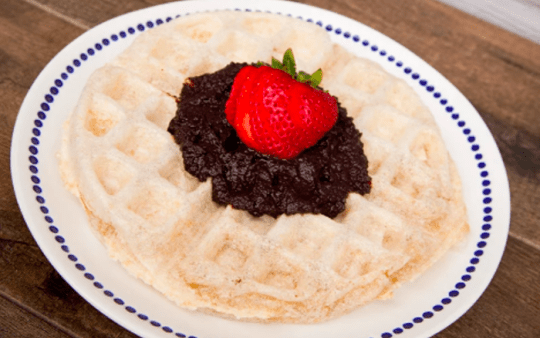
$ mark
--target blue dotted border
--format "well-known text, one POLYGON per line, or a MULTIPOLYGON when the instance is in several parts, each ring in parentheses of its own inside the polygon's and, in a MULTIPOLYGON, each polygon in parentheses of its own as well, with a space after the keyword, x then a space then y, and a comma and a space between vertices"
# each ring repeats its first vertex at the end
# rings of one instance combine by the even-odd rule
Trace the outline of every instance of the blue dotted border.
MULTIPOLYGON (((361 45, 400 68, 428 92, 440 103, 451 120, 455 121, 470 144, 470 149, 473 154, 482 178, 483 210, 483 223, 479 241, 471 259, 463 274, 452 290, 448 291, 448 296, 443 298, 429 310, 388 332, 381 333, 381 338, 389 338, 400 334, 433 317, 451 303, 453 299, 459 296, 460 290, 464 289, 474 273, 487 244, 487 240, 490 236, 491 224, 493 220, 492 214, 492 194, 487 166, 480 151, 480 145, 476 142, 476 138, 455 109, 439 91, 418 73, 407 67, 393 55, 366 39, 361 40, 360 36, 333 26, 329 24, 324 26, 321 20, 316 23, 330 33, 334 33, 361 45)), ((60 230, 54 225, 54 221, 49 213, 40 183, 38 164, 38 157, 41 132, 52 104, 71 74, 97 53, 113 43, 127 37, 173 20, 171 16, 164 20, 159 19, 138 24, 102 40, 90 47, 77 58, 72 61, 54 82, 46 94, 35 119, 29 146, 30 178, 33 190, 36 194, 36 200, 50 231, 76 269, 80 271, 97 289, 103 290, 103 295, 109 298, 116 304, 123 307, 128 312, 137 316, 140 320, 148 322, 152 326, 181 338, 198 338, 194 336, 188 336, 156 321, 129 305, 115 295, 101 283, 97 281, 92 273, 86 271, 86 267, 80 263, 77 257, 71 253, 64 237, 60 235, 60 230)), ((307 22, 313 23, 313 19, 307 18, 307 22)), ((237 7, 234 11, 243 11, 237 7)), ((251 12, 250 8, 244 11, 251 12)), ((303 20, 301 16, 296 17, 303 20)))

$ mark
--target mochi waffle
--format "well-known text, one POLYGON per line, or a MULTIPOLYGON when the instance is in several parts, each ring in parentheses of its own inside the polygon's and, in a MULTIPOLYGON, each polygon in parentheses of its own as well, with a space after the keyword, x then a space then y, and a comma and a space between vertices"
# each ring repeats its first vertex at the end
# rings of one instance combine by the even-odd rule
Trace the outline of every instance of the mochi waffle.
POLYGON ((431 114, 411 88, 405 82, 390 75, 375 63, 357 57, 330 41, 328 34, 318 26, 297 19, 266 13, 215 12, 188 15, 142 33, 129 48, 90 77, 77 105, 65 127, 60 157, 60 168, 67 188, 80 198, 95 233, 106 246, 111 257, 119 261, 132 274, 149 284, 182 307, 242 320, 268 322, 314 323, 344 314, 370 301, 391 297, 394 289, 420 275, 469 231, 460 179, 431 114), (293 48, 298 68, 310 73, 321 67, 324 73, 322 86, 339 99, 361 132, 372 181, 372 192, 364 196, 352 192, 347 199, 345 211, 333 219, 320 215, 306 214, 254 217, 244 211, 218 205, 212 201, 211 181, 200 182, 184 170, 181 151, 166 129, 176 110, 176 99, 187 77, 217 71, 231 62, 270 62, 271 56, 278 57, 288 48, 293 48))

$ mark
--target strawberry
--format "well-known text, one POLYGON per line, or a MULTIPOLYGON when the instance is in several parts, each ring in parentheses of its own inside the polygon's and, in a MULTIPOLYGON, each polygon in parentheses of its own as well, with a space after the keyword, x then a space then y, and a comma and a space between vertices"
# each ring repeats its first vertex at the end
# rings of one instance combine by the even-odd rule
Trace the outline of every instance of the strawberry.
POLYGON ((302 72, 296 74, 294 58, 290 49, 285 54, 282 63, 273 58, 271 67, 265 65, 249 66, 242 68, 235 78, 225 110, 227 120, 236 131, 240 139, 249 147, 261 153, 273 156, 282 159, 292 159, 306 149, 314 145, 334 126, 338 116, 338 108, 336 99, 327 93, 317 88, 322 78, 322 72, 319 68, 312 76, 302 72))

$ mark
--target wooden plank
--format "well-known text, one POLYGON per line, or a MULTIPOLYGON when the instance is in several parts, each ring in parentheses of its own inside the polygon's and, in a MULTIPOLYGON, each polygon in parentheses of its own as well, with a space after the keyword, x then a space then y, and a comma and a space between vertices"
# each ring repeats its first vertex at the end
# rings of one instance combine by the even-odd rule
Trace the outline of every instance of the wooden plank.
POLYGON ((67 44, 84 32, 84 31, 45 13, 31 5, 24 2, 5 0, 2 4, 2 15, 0 19, 0 32, 1 54, 2 61, 0 65, 2 82, 9 80, 15 84, 28 88, 44 66, 53 57, 67 44))
POLYGON ((77 26, 90 28, 98 24, 122 14, 145 8, 149 6, 170 1, 159 1, 131 0, 109 1, 105 0, 95 1, 90 1, 82 3, 77 0, 25 0, 25 1, 53 14, 59 16, 69 18, 74 21, 77 26))
POLYGON ((48 337, 46 338, 71 338, 75 336, 62 331, 55 326, 51 325, 44 320, 25 310, 4 298, 0 297, 0 312, 3 316, 0 316, 0 337, 13 338, 48 337))
POLYGON ((49 20, 45 14, 33 6, 23 2, 12 0, 2 1, 2 7, 0 19, 0 192, 0 210, 19 211, 12 191, 9 156, 12 131, 19 108, 31 84, 43 68, 63 47, 84 32, 60 20, 49 20))
MULTIPOLYGON (((14 0, 5 0, 2 4, 2 14, 0 18, 0 192, 0 211, 5 212, 6 219, 1 224, 0 231, 5 231, 6 225, 16 219, 20 221, 19 226, 24 226, 15 198, 11 182, 10 165, 10 151, 12 131, 19 108, 31 84, 45 65, 67 44, 83 32, 64 22, 53 17, 47 17, 43 12, 28 4, 14 0)), ((31 240, 31 236, 26 236, 25 241, 31 240)))

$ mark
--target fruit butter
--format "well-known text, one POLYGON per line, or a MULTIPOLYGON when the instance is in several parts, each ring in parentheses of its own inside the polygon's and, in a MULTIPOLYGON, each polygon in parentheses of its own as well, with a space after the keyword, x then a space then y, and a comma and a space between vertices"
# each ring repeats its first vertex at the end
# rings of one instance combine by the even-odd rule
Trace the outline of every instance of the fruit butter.
POLYGON ((321 214, 334 218, 345 209, 345 201, 350 191, 364 195, 370 192, 371 182, 367 169, 368 162, 363 150, 360 133, 355 127, 345 108, 341 107, 338 100, 338 119, 334 126, 313 146, 305 150, 293 159, 285 160, 262 154, 248 147, 239 139, 235 130, 226 120, 225 107, 236 75, 247 63, 232 63, 217 72, 190 78, 188 85, 184 85, 180 95, 176 115, 170 122, 168 130, 180 146, 183 155, 185 170, 202 181, 212 177, 212 196, 214 201, 223 205, 231 204, 234 208, 245 210, 254 216, 268 215, 276 217, 282 214, 310 213, 321 214))

